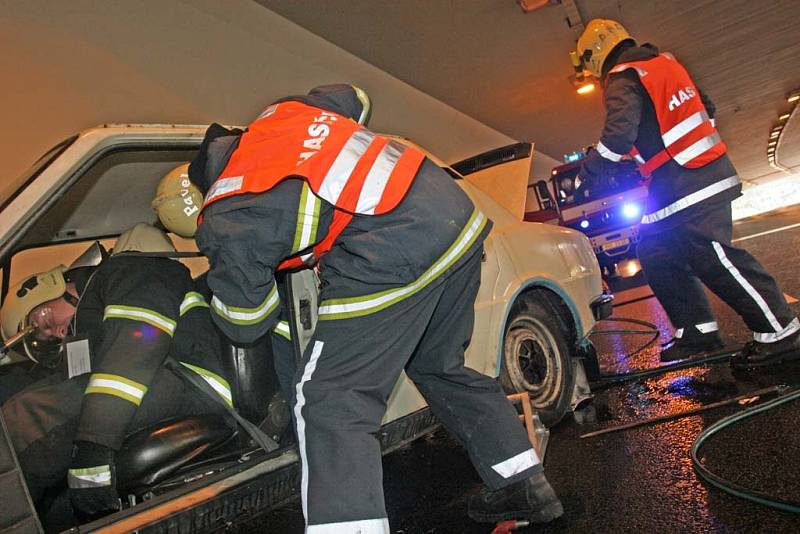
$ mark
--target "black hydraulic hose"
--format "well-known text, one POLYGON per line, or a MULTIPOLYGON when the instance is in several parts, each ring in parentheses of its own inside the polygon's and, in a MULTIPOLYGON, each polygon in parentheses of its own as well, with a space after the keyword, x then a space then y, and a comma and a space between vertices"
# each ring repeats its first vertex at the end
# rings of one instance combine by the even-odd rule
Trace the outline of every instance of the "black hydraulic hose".
MULTIPOLYGON (((796 390, 771 401, 750 408, 716 422, 699 434, 691 448, 690 453, 694 469, 703 480, 732 495, 772 508, 787 512, 800 514, 800 503, 776 498, 759 491, 743 487, 716 474, 702 464, 699 458, 699 451, 706 440, 721 430, 749 417, 762 413, 789 402, 800 399, 800 390, 796 390)), ((592 385, 592 389, 606 387, 657 375, 672 371, 728 360, 741 349, 734 348, 702 358, 688 360, 656 368, 639 371, 600 376, 600 380, 592 385)), ((649 330, 606 330, 594 331, 587 335, 635 334, 655 334, 648 342, 626 356, 630 357, 647 348, 659 338, 659 332, 655 325, 641 320, 626 318, 607 319, 607 321, 626 322, 647 327, 649 330)))
POLYGON ((629 318, 608 318, 603 321, 630 323, 646 327, 646 330, 603 330, 593 331, 588 335, 601 335, 624 334, 645 335, 652 334, 652 338, 632 352, 625 356, 631 357, 646 349, 659 339, 660 333, 655 325, 646 321, 629 318))
POLYGON ((762 413, 789 402, 800 399, 800 390, 796 390, 771 401, 745 410, 716 422, 700 433, 691 447, 690 454, 695 470, 701 478, 718 488, 730 494, 765 506, 792 513, 800 513, 800 502, 796 502, 778 499, 761 492, 747 488, 726 479, 716 474, 702 464, 699 458, 699 452, 702 446, 707 439, 721 430, 749 417, 762 413))
POLYGON ((606 375, 601 375, 597 385, 614 385, 643 378, 647 378, 674 371, 699 366, 711 363, 716 363, 726 361, 739 351, 739 348, 734 348, 728 351, 701 358, 687 360, 676 363, 645 370, 639 371, 606 375))
MULTIPOLYGON (((611 386, 662 374, 672 371, 725 361, 731 358, 740 349, 736 347, 728 351, 718 353, 702 358, 691 359, 651 369, 606 375, 600 375, 599 379, 591 385, 593 389, 611 386)), ((654 335, 647 342, 626 356, 631 357, 648 348, 659 339, 660 333, 655 325, 646 321, 629 318, 608 318, 603 321, 632 323, 648 328, 644 330, 602 330, 592 331, 587 335, 638 334, 650 334, 654 335)))

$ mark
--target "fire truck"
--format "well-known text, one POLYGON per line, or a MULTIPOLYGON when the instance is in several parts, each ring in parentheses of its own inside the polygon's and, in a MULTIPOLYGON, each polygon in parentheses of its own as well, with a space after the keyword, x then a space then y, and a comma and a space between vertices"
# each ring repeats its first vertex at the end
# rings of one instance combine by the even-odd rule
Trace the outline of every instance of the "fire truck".
POLYGON ((618 275, 618 267, 622 261, 636 258, 636 245, 638 241, 638 227, 645 205, 647 194, 646 182, 633 162, 621 162, 616 174, 605 178, 596 184, 582 183, 578 175, 583 154, 578 152, 579 157, 573 155, 570 162, 553 168, 548 182, 541 180, 529 186, 525 220, 555 224, 579 230, 588 236, 605 277, 618 275))

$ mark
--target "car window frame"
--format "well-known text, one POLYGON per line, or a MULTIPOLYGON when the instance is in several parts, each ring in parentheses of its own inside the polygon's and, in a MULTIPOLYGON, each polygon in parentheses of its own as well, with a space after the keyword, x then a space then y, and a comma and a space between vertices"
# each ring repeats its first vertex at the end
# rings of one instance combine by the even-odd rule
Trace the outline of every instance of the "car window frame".
MULTIPOLYGON (((0 247, 0 269, 2 269, 2 286, 0 290, 0 302, 4 301, 9 289, 11 260, 15 254, 28 248, 46 246, 50 243, 33 243, 17 248, 17 244, 21 241, 33 225, 42 217, 74 186, 101 160, 118 152, 133 151, 178 151, 195 150, 199 148, 202 139, 183 141, 166 140, 162 143, 155 142, 151 139, 145 140, 128 139, 113 143, 102 147, 90 154, 88 158, 78 163, 77 167, 55 188, 39 207, 34 209, 16 232, 16 235, 0 247)), ((71 142, 61 150, 36 172, 34 176, 15 192, 16 197, 29 186, 61 155, 70 147, 79 136, 74 136, 71 142)), ((104 236, 84 236, 80 240, 89 240, 104 236)), ((3 209, 8 206, 4 204, 3 209)))

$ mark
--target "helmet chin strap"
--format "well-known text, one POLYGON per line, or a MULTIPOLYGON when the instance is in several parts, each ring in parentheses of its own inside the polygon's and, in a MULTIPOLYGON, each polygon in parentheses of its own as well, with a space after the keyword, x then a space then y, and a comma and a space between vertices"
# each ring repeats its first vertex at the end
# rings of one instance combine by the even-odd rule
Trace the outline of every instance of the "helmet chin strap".
POLYGON ((78 307, 79 300, 76 296, 72 295, 69 291, 65 291, 65 292, 62 296, 63 299, 69 304, 74 307, 78 307))

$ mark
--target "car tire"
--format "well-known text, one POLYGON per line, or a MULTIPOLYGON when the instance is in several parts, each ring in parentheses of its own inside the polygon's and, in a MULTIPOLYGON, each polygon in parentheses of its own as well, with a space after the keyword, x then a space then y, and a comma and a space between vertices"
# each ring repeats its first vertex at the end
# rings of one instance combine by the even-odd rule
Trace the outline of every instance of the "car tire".
POLYGON ((545 426, 549 427, 558 423, 568 411, 575 380, 569 347, 563 324, 548 304, 527 297, 514 304, 505 328, 502 366, 498 381, 508 394, 528 392, 535 411, 545 426))

